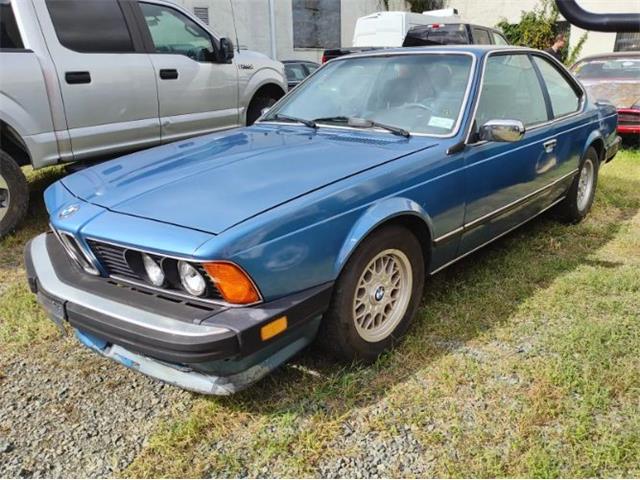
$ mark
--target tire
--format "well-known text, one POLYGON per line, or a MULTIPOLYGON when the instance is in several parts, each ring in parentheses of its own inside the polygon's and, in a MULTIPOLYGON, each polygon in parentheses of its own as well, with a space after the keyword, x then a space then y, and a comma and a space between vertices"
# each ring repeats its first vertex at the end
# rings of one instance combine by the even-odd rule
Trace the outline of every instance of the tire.
POLYGON ((261 115, 263 109, 268 108, 275 104, 279 100, 271 96, 260 95, 255 97, 250 103, 247 113, 246 124, 248 126, 252 125, 261 115))
POLYGON ((365 239, 349 259, 335 285, 332 299, 328 310, 324 316, 318 338, 321 346, 338 358, 349 361, 373 362, 379 355, 396 344, 406 332, 419 306, 424 286, 425 270, 422 248, 416 237, 406 228, 396 225, 381 228, 365 239), (384 264, 396 273, 389 275, 374 273, 384 264), (387 303, 395 297, 395 303, 387 303), (370 284, 366 285, 368 276, 370 284))
POLYGON ((21 169, 11 156, 0 149, 0 238, 13 231, 26 215, 29 201, 29 190, 27 181, 21 169))
POLYGON ((590 210, 594 200, 598 177, 599 167, 599 158, 595 149, 590 147, 582 159, 578 173, 567 193, 565 199, 558 205, 557 212, 560 220, 566 223, 573 224, 578 223, 586 217, 590 210))

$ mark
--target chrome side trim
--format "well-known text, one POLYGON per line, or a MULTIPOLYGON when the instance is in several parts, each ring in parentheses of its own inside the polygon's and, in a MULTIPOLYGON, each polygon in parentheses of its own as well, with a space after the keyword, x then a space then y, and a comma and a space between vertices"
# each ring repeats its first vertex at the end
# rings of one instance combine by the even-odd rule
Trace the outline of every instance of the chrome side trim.
POLYGON ((230 332, 225 328, 208 325, 197 325, 177 320, 140 309, 96 295, 69 285, 61 281, 56 274, 50 259, 46 244, 46 234, 40 234, 31 242, 31 255, 34 269, 40 284, 48 293, 55 297, 66 300, 91 310, 143 328, 174 335, 189 337, 196 337, 204 335, 223 334, 230 332))
POLYGON ((441 243, 450 238, 464 231, 464 225, 462 226, 457 228, 433 240, 433 243, 436 244, 441 243))
POLYGON ((532 216, 528 218, 522 222, 500 234, 484 243, 465 253, 457 257, 449 262, 438 268, 430 273, 430 275, 434 275, 444 269, 460 260, 465 257, 473 253, 496 240, 510 233, 521 226, 553 207, 565 199, 565 196, 558 199, 532 216))
POLYGON ((460 233, 462 233, 474 228, 484 222, 495 216, 497 216, 519 204, 525 202, 531 198, 541 193, 559 183, 569 177, 576 174, 579 169, 575 169, 550 183, 524 196, 480 217, 437 238, 433 240, 434 245, 440 243, 460 233))
POLYGON ((568 173, 548 184, 508 204, 503 206, 472 221, 464 225, 464 229, 468 230, 473 228, 493 217, 497 216, 519 204, 525 202, 529 199, 541 193, 559 183, 569 177, 575 175, 579 169, 575 169, 568 173))

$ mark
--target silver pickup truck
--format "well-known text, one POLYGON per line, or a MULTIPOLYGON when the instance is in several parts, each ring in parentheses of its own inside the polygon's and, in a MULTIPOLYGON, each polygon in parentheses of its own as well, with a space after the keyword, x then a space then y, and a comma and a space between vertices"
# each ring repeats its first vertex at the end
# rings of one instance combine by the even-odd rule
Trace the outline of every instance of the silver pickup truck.
POLYGON ((219 36, 188 11, 171 2, 159 0, 0 0, 0 237, 12 230, 27 212, 28 186, 20 166, 30 165, 38 168, 62 162, 93 161, 209 132, 253 123, 264 109, 283 96, 287 88, 283 65, 255 52, 235 50, 230 40, 219 36))

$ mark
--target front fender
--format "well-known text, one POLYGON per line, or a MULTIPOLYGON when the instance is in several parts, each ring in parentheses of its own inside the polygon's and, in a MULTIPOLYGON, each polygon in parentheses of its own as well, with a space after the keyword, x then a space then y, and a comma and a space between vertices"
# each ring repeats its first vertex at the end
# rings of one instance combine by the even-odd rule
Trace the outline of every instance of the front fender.
POLYGON ((432 222, 426 211, 417 203, 411 199, 399 197, 385 198, 369 207, 356 222, 350 231, 338 254, 334 268, 336 277, 338 275, 352 254, 361 242, 376 228, 386 222, 401 216, 414 216, 422 220, 425 224, 429 231, 431 238, 433 238, 433 233, 432 222))
POLYGON ((249 104, 258 90, 262 87, 269 84, 276 85, 282 89, 283 93, 287 93, 287 85, 283 73, 274 68, 268 67, 262 67, 253 73, 249 79, 240 95, 241 105, 246 110, 249 104))

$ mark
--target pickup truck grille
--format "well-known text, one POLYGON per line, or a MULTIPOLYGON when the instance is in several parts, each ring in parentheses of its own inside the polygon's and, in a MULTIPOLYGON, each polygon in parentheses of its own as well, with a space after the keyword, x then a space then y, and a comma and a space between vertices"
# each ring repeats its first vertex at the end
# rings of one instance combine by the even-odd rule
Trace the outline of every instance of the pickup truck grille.
MULTIPOLYGON (((148 283, 147 279, 137 273, 132 268, 126 258, 127 249, 119 246, 88 239, 87 242, 95 256, 109 276, 116 277, 125 280, 129 280, 138 283, 147 285, 152 288, 148 283)), ((207 283, 209 295, 205 298, 195 298, 198 300, 223 300, 223 297, 204 269, 201 265, 192 264, 202 275, 207 283)), ((181 296, 189 295, 180 289, 170 286, 161 289, 169 294, 177 294, 181 296)))

